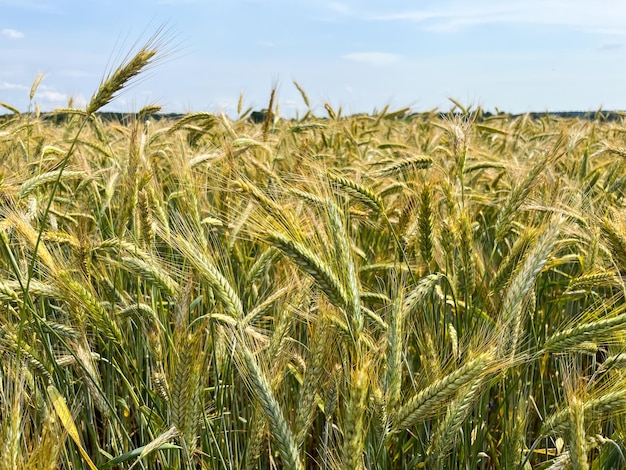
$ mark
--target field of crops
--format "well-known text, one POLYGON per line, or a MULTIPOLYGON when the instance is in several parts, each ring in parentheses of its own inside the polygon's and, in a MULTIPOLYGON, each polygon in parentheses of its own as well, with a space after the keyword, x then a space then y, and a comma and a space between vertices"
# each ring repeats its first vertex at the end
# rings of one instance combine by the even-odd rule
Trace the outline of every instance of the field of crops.
POLYGON ((626 272, 626 122, 482 115, 460 107, 456 113, 404 116, 404 111, 345 117, 327 105, 323 119, 310 112, 298 120, 267 119, 254 125, 240 109, 240 120, 206 113, 189 114, 177 120, 155 120, 150 106, 123 123, 103 121, 96 112, 151 58, 140 53, 103 83, 85 110, 67 109, 56 122, 31 113, 5 115, 0 130, 0 469, 49 468, 303 468, 340 469, 461 468, 621 468, 624 464, 626 421, 626 312, 623 276, 626 272))

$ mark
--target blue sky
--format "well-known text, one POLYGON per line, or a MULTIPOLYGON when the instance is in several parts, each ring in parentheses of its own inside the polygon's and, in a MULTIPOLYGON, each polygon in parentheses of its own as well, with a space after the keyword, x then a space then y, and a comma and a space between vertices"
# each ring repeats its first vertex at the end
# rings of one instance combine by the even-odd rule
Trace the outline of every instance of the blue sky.
POLYGON ((99 0, 0 0, 0 100, 26 111, 30 86, 39 72, 46 74, 34 99, 44 111, 66 106, 70 95, 78 105, 87 102, 108 69, 140 39, 146 39, 164 22, 171 32, 167 55, 144 78, 107 107, 111 110, 132 112, 148 104, 158 104, 170 112, 201 111, 234 113, 240 92, 244 93, 245 107, 265 108, 272 85, 277 84, 281 115, 303 114, 306 108, 292 81, 297 80, 307 92, 316 113, 323 116, 325 101, 347 113, 370 112, 389 104, 394 109, 410 106, 415 111, 451 108, 448 97, 490 110, 498 109, 511 112, 613 109, 626 109, 626 2, 615 0, 533 0, 482 1, 476 0, 405 1, 299 0, 99 0))

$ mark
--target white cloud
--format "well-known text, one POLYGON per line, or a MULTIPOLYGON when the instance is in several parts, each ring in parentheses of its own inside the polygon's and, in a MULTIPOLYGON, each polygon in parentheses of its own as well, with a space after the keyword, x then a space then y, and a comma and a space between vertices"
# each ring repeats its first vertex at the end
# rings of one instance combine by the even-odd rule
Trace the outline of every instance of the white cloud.
POLYGON ((387 66, 398 62, 403 58, 397 54, 377 52, 360 52, 358 53, 352 53, 341 56, 343 59, 355 62, 363 63, 372 66, 387 66))
POLYGON ((439 32, 455 32, 473 26, 491 24, 532 24, 570 27, 574 29, 610 34, 616 31, 623 30, 623 26, 626 21, 626 5, 609 0, 599 0, 593 3, 583 0, 511 0, 506 2, 495 2, 484 0, 470 2, 455 0, 438 7, 430 9, 412 10, 373 15, 370 19, 382 21, 408 21, 417 23, 427 30, 439 32))
POLYGON ((1 35, 9 39, 20 39, 24 37, 24 33, 20 31, 18 31, 14 29, 2 29, 0 32, 1 35))
POLYGON ((38 90, 36 94, 36 98, 48 102, 64 102, 68 101, 68 95, 64 94, 52 89, 46 89, 42 90, 38 90))
POLYGON ((347 14, 351 11, 349 7, 343 3, 337 2, 331 2, 328 6, 329 9, 335 12, 342 14, 347 14))
POLYGON ((54 7, 50 3, 52 2, 45 2, 26 0, 0 0, 0 5, 7 5, 14 8, 44 12, 49 12, 54 11, 54 7))
MULTIPOLYGON (((55 88, 41 83, 36 91, 35 100, 40 106, 42 110, 47 110, 55 108, 66 104, 69 98, 67 94, 60 92, 55 88)), ((0 91, 10 92, 18 99, 28 99, 29 93, 31 86, 5 81, 0 81, 0 91)), ((80 95, 75 101, 75 107, 77 102, 82 103, 78 106, 84 106, 85 99, 80 95)))
POLYGON ((28 90, 31 88, 25 85, 17 84, 4 81, 0 81, 0 90, 28 90))

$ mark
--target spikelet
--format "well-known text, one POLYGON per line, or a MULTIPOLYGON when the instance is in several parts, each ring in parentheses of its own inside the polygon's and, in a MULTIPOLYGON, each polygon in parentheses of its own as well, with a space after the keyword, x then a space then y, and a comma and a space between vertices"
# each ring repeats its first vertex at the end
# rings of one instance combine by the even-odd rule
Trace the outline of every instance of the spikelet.
POLYGON ((22 236, 33 250, 37 247, 37 251, 36 255, 37 261, 41 262, 52 274, 59 269, 56 260, 44 244, 38 243, 39 234, 38 233, 26 218, 15 213, 12 213, 4 220, 22 236))
POLYGON ((488 373, 493 366, 494 355, 490 353, 484 353, 477 356, 449 374, 436 381, 415 395, 406 403, 398 409, 393 421, 393 431, 400 431, 416 424, 438 413, 450 397, 457 393, 465 386, 472 383, 478 378, 488 373))
POLYGON ((454 226, 449 220, 443 219, 440 223, 438 232, 439 231, 440 236, 438 238, 446 265, 447 266, 451 265, 455 259, 453 257, 456 245, 456 234, 454 226))
POLYGON ((336 120, 337 118, 337 114, 329 103, 324 103, 324 107, 326 110, 331 120, 336 120))
POLYGON ((301 96, 307 108, 311 107, 309 99, 305 91, 301 86, 299 83, 294 80, 293 83, 294 85, 300 93, 301 96))
POLYGON ((344 438, 342 453, 342 468, 353 470, 360 470, 363 466, 363 460, 364 440, 368 430, 364 428, 364 417, 369 388, 368 384, 369 378, 369 373, 367 366, 363 366, 351 374, 350 383, 350 396, 346 406, 345 415, 345 420, 343 424, 344 438))
POLYGON ((354 334, 357 341, 363 326, 363 315, 361 310, 360 293, 360 285, 357 276, 354 262, 350 252, 350 243, 346 229, 338 207, 331 199, 326 204, 331 235, 335 250, 336 268, 336 272, 342 273, 346 276, 342 280, 345 287, 349 310, 349 319, 354 334))
POLYGON ((456 329, 451 321, 448 325, 448 335, 450 339, 452 350, 452 354, 455 360, 459 358, 459 343, 458 334, 456 329))
POLYGON ((467 214, 462 214, 459 221, 457 230, 458 236, 458 246, 457 255, 455 258, 455 272, 457 284, 457 292, 462 300, 466 300, 471 297, 474 292, 476 284, 476 262, 474 257, 473 238, 471 224, 467 214))
POLYGON ((480 396, 480 393, 485 385, 485 380, 480 376, 459 392, 457 397, 448 405, 447 411, 445 416, 437 425, 433 432, 431 442, 427 453, 433 469, 436 465, 436 461, 440 459, 448 453, 455 445, 457 441, 456 436, 472 411, 475 404, 480 396))
POLYGON ((70 343, 72 351, 81 367, 77 367, 79 374, 83 376, 83 381, 86 385, 89 391, 94 403, 99 411, 106 417, 110 417, 110 410, 102 391, 102 387, 101 378, 93 363, 93 355, 88 344, 84 339, 70 343))
POLYGON ((525 317, 522 313, 523 302, 533 285, 537 276, 545 264, 555 244, 558 231, 557 225, 548 227, 528 254, 517 267, 513 278, 506 293, 500 313, 500 321, 504 328, 500 341, 500 353, 504 355, 515 353, 521 332, 521 326, 525 317))
POLYGON ((344 192, 358 201, 369 207, 376 212, 384 212, 384 205, 382 199, 371 190, 343 176, 332 173, 328 173, 328 178, 332 186, 344 192))
POLYGON ((246 327, 260 317, 274 304, 280 299, 286 296, 285 295, 291 291, 291 287, 284 287, 277 290, 255 306, 255 307, 248 312, 246 316, 241 322, 241 326, 246 327))
POLYGON ((137 209, 139 217, 141 230, 141 235, 147 247, 149 247, 153 244, 155 237, 154 223, 152 217, 149 198, 147 191, 143 188, 138 195, 138 200, 137 209))
POLYGON ((97 91, 92 97, 86 109, 87 115, 90 116, 113 100, 117 93, 127 86, 131 79, 136 76, 156 59, 161 45, 160 30, 156 34, 145 43, 134 56, 126 60, 101 83, 97 91))
POLYGON ((100 302, 89 285, 83 281, 75 278, 68 271, 61 271, 57 273, 57 279, 59 282, 59 288, 63 291, 64 297, 71 305, 75 319, 81 329, 88 323, 92 324, 95 329, 100 331, 106 338, 120 344, 122 343, 122 334, 118 324, 102 302, 100 302))
POLYGON ((187 114, 179 119, 169 128, 168 133, 173 133, 179 130, 186 128, 195 124, 201 127, 202 129, 207 130, 214 126, 217 122, 215 115, 207 112, 197 112, 195 113, 187 114))
POLYGON ((20 299, 17 293, 9 284, 4 282, 5 281, 0 280, 0 303, 19 303, 20 299))
POLYGON ((208 281, 217 296, 224 306, 227 312, 235 318, 241 319, 245 316, 242 302, 238 295, 230 283, 208 257, 186 239, 179 235, 172 238, 176 248, 190 260, 202 277, 208 281))
POLYGON ((152 440, 147 444, 143 448, 143 449, 139 455, 137 462, 156 450, 160 448, 171 441, 180 436, 180 432, 174 425, 152 440))
POLYGON ((153 261, 150 263, 135 257, 123 256, 119 259, 122 265, 143 280, 153 284, 164 290, 169 297, 176 298, 181 291, 180 286, 172 279, 170 275, 163 270, 160 266, 153 261))
POLYGON ((617 217, 614 214, 613 218, 606 217, 601 221, 600 226, 603 236, 607 242, 616 263, 621 272, 626 272, 626 230, 623 223, 616 222, 617 217))
POLYGON ((168 403, 170 408, 171 418, 171 423, 180 432, 183 446, 183 454, 190 461, 198 437, 197 428, 200 422, 199 412, 200 402, 200 385, 202 362, 198 360, 200 349, 200 342, 198 334, 193 335, 179 329, 179 336, 175 351, 176 357, 170 373, 171 379, 171 385, 168 403))
POLYGON ((391 315, 390 326, 387 333, 387 375, 386 380, 387 404, 386 402, 387 409, 394 409, 399 400, 401 395, 402 375, 402 357, 404 349, 404 313, 402 309, 403 304, 402 291, 399 287, 391 308, 391 315))
POLYGON ((401 199, 402 203, 401 210, 398 217, 397 230, 404 240, 405 244, 408 244, 413 237, 419 221, 416 216, 418 209, 419 199, 417 195, 409 194, 401 199))
POLYGON ((380 170, 374 174, 375 177, 379 177, 391 176, 396 174, 413 170, 420 170, 429 168, 432 165, 433 161, 431 157, 423 155, 414 155, 407 152, 395 152, 394 156, 398 161, 380 170))
POLYGON ((283 413, 273 393, 270 383, 251 352, 245 344, 241 343, 238 348, 244 362, 247 374, 247 378, 251 385, 252 391, 257 398, 264 413, 270 424, 270 431, 275 438, 278 445, 278 449, 282 459, 284 467, 296 470, 302 470, 303 466, 299 456, 299 451, 293 435, 286 421, 283 413))
POLYGON ((548 338, 544 344, 543 350, 550 352, 562 352, 575 347, 590 340, 598 341, 613 331, 621 329, 626 322, 626 313, 622 313, 626 308, 624 305, 616 308, 609 318, 590 322, 582 323, 570 328, 559 331, 548 338))
POLYGON ((571 279, 563 295, 564 296, 575 296, 581 293, 584 294, 595 288, 601 288, 610 287, 618 285, 616 273, 611 271, 600 271, 596 272, 591 272, 580 276, 576 278, 571 279))
POLYGON ((261 255, 257 257, 254 263, 247 273, 246 280, 246 285, 252 285, 262 276, 264 271, 268 269, 278 258, 280 256, 280 252, 277 248, 270 247, 264 251, 261 255))
POLYGON ((26 369, 38 375, 48 381, 52 380, 51 374, 47 367, 38 355, 37 349, 32 347, 24 341, 19 339, 18 334, 12 331, 8 331, 3 328, 3 337, 0 338, 0 357, 4 358, 7 357, 15 358, 19 357, 21 362, 26 369))
POLYGON ((407 316, 412 316, 416 310, 423 307, 425 302, 427 301, 439 282, 445 276, 441 273, 434 273, 436 274, 431 274, 421 279, 415 289, 406 296, 404 303, 403 310, 407 316))
POLYGON ((490 283, 490 289, 492 295, 501 291, 503 287, 511 281, 511 275, 518 264, 532 244, 537 238, 537 230, 532 228, 531 228, 524 231, 516 240, 507 256, 503 259, 498 268, 490 283))
POLYGON ((322 392, 325 379, 324 375, 332 342, 332 335, 328 334, 329 326, 328 318, 322 317, 318 321, 312 333, 309 359, 299 396, 298 405, 295 422, 296 442, 302 446, 316 415, 316 398, 317 394, 322 392))
POLYGON ((19 109, 16 108, 5 102, 0 102, 0 107, 2 107, 6 109, 15 115, 18 116, 21 114, 19 110, 19 109))
POLYGON ((63 171, 61 175, 61 169, 49 172, 40 174, 23 182, 18 193, 18 197, 21 199, 25 198, 40 187, 47 184, 55 182, 60 176, 62 180, 77 179, 85 178, 86 174, 81 171, 63 171))
POLYGON ((588 470, 589 468, 587 457, 586 435, 585 431, 584 412, 583 402, 575 396, 571 400, 569 408, 570 426, 570 456, 573 468, 581 470, 588 470))
MULTIPOLYGON (((593 419, 598 419, 604 416, 620 413, 626 411, 626 389, 617 387, 608 391, 602 395, 586 399, 582 404, 583 417, 584 421, 589 421, 593 419)), ((558 435, 566 432, 569 427, 571 412, 570 406, 563 408, 546 418, 539 433, 539 437, 545 437, 551 435, 558 435)))
MULTIPOLYGON (((61 298, 63 294, 57 287, 34 279, 31 279, 29 286, 29 294, 31 297, 35 297, 39 296, 51 299, 56 298, 61 298)), ((9 290, 4 293, 11 295, 11 292, 16 292, 21 290, 20 283, 17 281, 8 281, 4 284, 9 290)))
POLYGON ((605 373, 613 369, 617 370, 626 367, 626 354, 620 353, 622 354, 613 355, 606 358, 598 368, 596 374, 600 374, 605 373))
POLYGON ((246 444, 244 468, 250 470, 257 470, 259 467, 259 461, 258 461, 262 451, 263 441, 267 431, 267 420, 259 404, 255 404, 250 420, 250 426, 248 430, 248 438, 246 444))
POLYGON ((420 254, 423 262, 427 265, 431 263, 433 256, 433 216, 430 185, 425 184, 420 192, 419 199, 418 219, 419 235, 419 240, 418 245, 420 254))
POLYGON ((248 182, 241 180, 235 181, 235 186, 253 198, 267 213, 269 215, 273 217, 287 227, 291 226, 291 222, 288 213, 274 200, 269 197, 256 186, 248 182))
POLYGON ((540 159, 531 169, 523 180, 511 190, 508 197, 502 205, 495 224, 495 238, 496 242, 502 241, 510 232, 514 217, 529 194, 539 176, 545 167, 548 159, 544 157, 540 159))
POLYGON ((326 201, 322 198, 316 195, 309 192, 300 190, 296 188, 289 188, 289 192, 297 196, 308 203, 315 205, 313 206, 323 207, 326 205, 326 201))
POLYGON ((273 112, 274 105, 274 101, 276 97, 276 87, 272 87, 271 93, 270 94, 270 98, 266 114, 263 123, 262 138, 265 143, 268 139, 271 125, 274 120, 274 110, 273 112))
POLYGON ((31 87, 29 97, 30 101, 32 101, 35 95, 36 91, 45 75, 40 72, 41 73, 38 73, 31 87))
POLYGON ((343 286, 335 275, 323 260, 311 252, 308 248, 280 233, 273 232, 268 235, 268 241, 290 258, 304 271, 312 277, 331 302, 335 305, 342 308, 349 305, 348 297, 343 286))
POLYGON ((138 113, 138 121, 142 121, 155 114, 161 111, 162 107, 158 105, 147 105, 140 109, 138 113))

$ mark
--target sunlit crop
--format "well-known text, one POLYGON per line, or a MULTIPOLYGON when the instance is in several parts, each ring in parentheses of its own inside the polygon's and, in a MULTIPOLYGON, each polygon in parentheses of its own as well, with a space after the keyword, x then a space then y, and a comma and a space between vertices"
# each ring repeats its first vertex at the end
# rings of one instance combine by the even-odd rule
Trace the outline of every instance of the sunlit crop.
POLYGON ((454 112, 409 115, 407 110, 349 117, 327 105, 323 114, 310 109, 301 119, 279 119, 272 103, 262 123, 252 123, 240 106, 238 118, 196 112, 177 119, 156 119, 157 107, 148 107, 120 122, 103 120, 97 112, 156 56, 155 42, 150 42, 102 83, 87 107, 43 115, 13 112, 0 119, 0 468, 345 468, 620 468, 624 465, 626 309, 623 276, 626 272, 626 140, 623 117, 617 120, 491 115, 458 106, 454 112))

